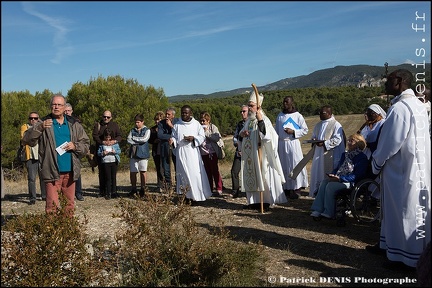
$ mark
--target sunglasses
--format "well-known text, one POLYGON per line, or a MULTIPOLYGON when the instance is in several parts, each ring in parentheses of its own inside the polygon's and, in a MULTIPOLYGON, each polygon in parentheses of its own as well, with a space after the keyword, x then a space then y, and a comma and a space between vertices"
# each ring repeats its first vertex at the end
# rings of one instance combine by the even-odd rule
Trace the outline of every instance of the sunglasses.
POLYGON ((40 118, 36 117, 30 117, 27 119, 32 120, 37 120, 40 118))
POLYGON ((240 113, 247 113, 249 111, 247 110, 244 110, 240 111, 240 113))
POLYGON ((112 117, 108 116, 103 116, 104 119, 110 119, 112 117))

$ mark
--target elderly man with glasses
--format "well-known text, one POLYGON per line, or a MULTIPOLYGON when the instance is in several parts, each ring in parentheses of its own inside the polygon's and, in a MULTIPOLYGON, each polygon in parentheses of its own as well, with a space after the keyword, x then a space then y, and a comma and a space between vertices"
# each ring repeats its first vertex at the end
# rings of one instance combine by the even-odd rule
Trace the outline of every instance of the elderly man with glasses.
MULTIPOLYGON (((92 132, 93 139, 97 145, 96 152, 100 145, 107 145, 105 146, 113 145, 117 143, 120 145, 120 143, 122 140, 122 134, 121 130, 119 126, 116 122, 112 121, 112 113, 108 110, 103 113, 101 121, 96 122, 93 128, 93 134, 92 132), (108 127, 112 131, 114 136, 111 140, 107 141, 104 140, 104 132, 108 127)), ((98 164, 99 186, 99 196, 104 197, 106 193, 106 182, 104 178, 103 168, 102 164, 101 157, 98 157, 98 164)))
POLYGON ((57 94, 52 97, 50 104, 51 108, 51 113, 35 124, 23 136, 22 143, 33 147, 39 145, 38 157, 43 160, 40 164, 41 175, 45 184, 46 194, 46 203, 45 210, 47 214, 56 214, 60 206, 59 194, 61 193, 66 198, 67 202, 64 212, 66 216, 73 217, 75 206, 75 183, 80 176, 81 170, 81 164, 80 159, 86 155, 89 149, 89 145, 90 141, 82 125, 73 118, 64 114, 66 101, 64 95, 57 94))
POLYGON ((283 185, 285 181, 278 153, 278 136, 271 122, 262 109, 262 104, 264 97, 262 94, 257 95, 252 91, 248 103, 248 118, 239 134, 243 138, 239 144, 239 148, 242 154, 241 165, 242 176, 241 183, 241 188, 246 194, 247 205, 243 208, 255 210, 256 209, 262 212, 269 210, 270 206, 287 202, 283 189, 283 185))

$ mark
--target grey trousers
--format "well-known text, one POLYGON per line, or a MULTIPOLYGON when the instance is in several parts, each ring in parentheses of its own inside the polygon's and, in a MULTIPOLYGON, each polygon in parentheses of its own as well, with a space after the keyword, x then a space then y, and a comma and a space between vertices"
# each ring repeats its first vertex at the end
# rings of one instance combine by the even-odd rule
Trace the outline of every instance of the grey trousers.
POLYGON ((45 184, 40 176, 39 161, 34 159, 30 159, 26 161, 26 166, 28 174, 28 187, 29 199, 32 200, 36 200, 37 193, 36 186, 36 178, 39 177, 40 188, 41 192, 41 196, 42 198, 46 198, 46 193, 45 184))

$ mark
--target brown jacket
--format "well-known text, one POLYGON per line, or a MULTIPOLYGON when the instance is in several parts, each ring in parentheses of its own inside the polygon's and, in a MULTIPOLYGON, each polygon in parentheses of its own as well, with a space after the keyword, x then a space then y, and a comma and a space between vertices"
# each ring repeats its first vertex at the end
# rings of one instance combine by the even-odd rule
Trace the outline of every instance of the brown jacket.
MULTIPOLYGON (((44 182, 54 181, 60 178, 57 160, 56 146, 53 127, 43 130, 43 122, 39 122, 27 130, 22 139, 22 143, 25 145, 34 146, 39 143, 39 159, 41 171, 41 177, 44 182)), ((80 159, 86 155, 89 149, 90 140, 81 124, 72 117, 65 115, 71 135, 71 142, 73 142, 76 148, 76 150, 72 152, 72 160, 73 178, 75 182, 80 177, 81 164, 80 159)), ((41 119, 43 121, 52 117, 50 114, 41 119)))

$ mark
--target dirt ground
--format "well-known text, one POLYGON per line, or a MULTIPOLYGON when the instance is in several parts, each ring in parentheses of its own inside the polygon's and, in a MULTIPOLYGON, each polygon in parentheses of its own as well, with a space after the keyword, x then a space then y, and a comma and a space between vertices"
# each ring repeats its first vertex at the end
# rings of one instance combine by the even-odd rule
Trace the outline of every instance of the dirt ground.
MULTIPOLYGON (((262 213, 258 211, 242 209, 247 199, 243 197, 234 199, 229 196, 231 191, 230 162, 222 161, 220 166, 225 188, 223 197, 214 197, 191 207, 198 225, 208 229, 222 225, 229 230, 235 241, 248 242, 256 242, 261 241, 268 260, 262 265, 267 286, 305 286, 372 287, 384 285, 416 287, 416 276, 414 272, 393 271, 382 268, 385 257, 370 254, 365 250, 365 246, 375 244, 379 238, 379 223, 367 224, 357 224, 352 217, 348 217, 346 227, 338 227, 335 220, 314 221, 310 216, 310 208, 313 199, 308 197, 308 190, 303 190, 300 198, 271 208, 268 212, 262 213)), ((106 200, 98 197, 97 169, 94 173, 88 168, 84 168, 82 176, 84 201, 76 201, 76 217, 88 217, 87 231, 92 239, 113 239, 115 232, 122 228, 122 222, 117 218, 112 218, 112 214, 117 211, 118 199, 106 200)), ((27 180, 9 181, 5 181, 6 196, 1 202, 2 220, 12 214, 33 213, 44 213, 45 202, 39 200, 33 205, 28 205, 27 180)), ((118 192, 125 198, 130 190, 129 171, 122 171, 117 174, 118 192)), ((147 182, 150 193, 156 193, 156 179, 154 171, 149 170, 147 182)), ((353 123, 353 117, 346 117, 354 130, 360 123, 353 123)), ((231 138, 227 137, 226 142, 228 148, 231 138)), ((310 122, 309 127, 314 127, 310 122)))
MULTIPOLYGON (((415 281, 415 273, 390 271, 380 267, 385 258, 376 255, 372 255, 365 251, 365 246, 376 243, 379 236, 379 224, 364 225, 356 223, 353 218, 347 218, 347 226, 337 227, 335 220, 327 220, 315 221, 309 216, 312 199, 307 196, 308 191, 303 191, 301 198, 271 208, 269 212, 264 212, 242 209, 247 200, 243 197, 234 199, 229 196, 230 191, 228 187, 223 197, 213 197, 192 207, 196 222, 200 225, 209 229, 221 225, 230 230, 231 235, 235 237, 233 241, 252 242, 261 241, 268 258, 267 263, 262 263, 269 286, 285 286, 289 285, 306 286, 372 286, 381 285, 383 281, 415 281)), ((97 174, 88 170, 83 173, 84 201, 76 201, 76 216, 82 218, 85 214, 88 219, 87 231, 92 239, 113 239, 115 232, 122 227, 120 220, 111 216, 117 209, 116 205, 118 199, 107 200, 98 197, 97 174)), ((6 181, 6 196, 1 202, 2 219, 12 214, 33 213, 44 213, 45 202, 38 200, 36 205, 28 205, 28 197, 26 191, 26 181, 21 180, 17 182, 6 181)), ((118 183, 120 195, 126 197, 130 188, 128 171, 118 173, 118 183)), ((149 171, 148 188, 152 191, 156 190, 155 179, 149 171)), ((224 172, 224 182, 229 186, 230 180, 224 172)), ((404 286, 417 286, 413 284, 404 286)), ((228 167, 229 163, 223 165, 228 167)))

